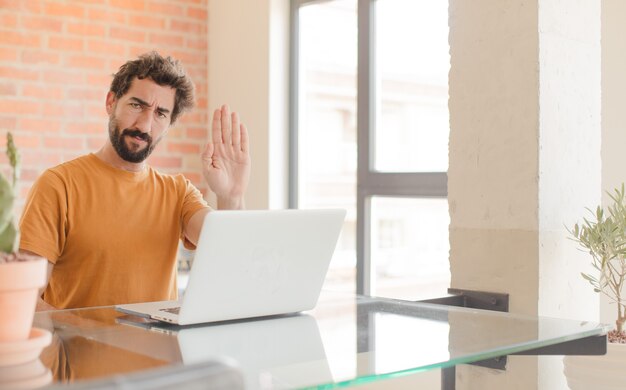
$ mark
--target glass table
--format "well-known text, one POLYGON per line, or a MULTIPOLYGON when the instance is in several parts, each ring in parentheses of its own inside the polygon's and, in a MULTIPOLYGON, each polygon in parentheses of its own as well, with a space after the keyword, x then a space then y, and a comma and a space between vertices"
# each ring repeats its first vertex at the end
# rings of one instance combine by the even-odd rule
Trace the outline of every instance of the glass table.
POLYGON ((157 382, 163 373, 185 372, 185 368, 196 368, 207 362, 222 361, 240 375, 242 387, 252 389, 322 387, 326 388, 345 387, 405 375, 439 369, 443 372, 459 364, 481 362, 506 355, 544 353, 569 354, 572 350, 559 351, 559 346, 582 346, 605 343, 608 326, 595 323, 559 319, 530 317, 491 311, 325 292, 314 311, 291 315, 181 327, 163 324, 118 312, 112 307, 107 307, 41 312, 36 314, 34 326, 53 331, 53 343, 41 353, 40 362, 53 375, 52 385, 86 385, 100 382, 115 386, 110 378, 124 378, 138 373, 157 382))

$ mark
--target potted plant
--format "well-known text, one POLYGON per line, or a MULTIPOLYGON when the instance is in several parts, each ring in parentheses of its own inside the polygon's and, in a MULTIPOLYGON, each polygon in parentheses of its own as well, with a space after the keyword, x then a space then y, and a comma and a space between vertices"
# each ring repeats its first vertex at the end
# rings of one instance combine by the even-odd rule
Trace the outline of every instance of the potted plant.
POLYGON ((612 193, 608 193, 612 202, 604 209, 598 206, 594 214, 590 209, 593 219, 584 218, 581 224, 577 224, 569 231, 571 238, 585 251, 591 255, 591 264, 595 273, 581 273, 582 277, 589 282, 595 291, 609 298, 610 302, 616 306, 615 328, 608 333, 608 351, 606 356, 568 356, 564 358, 565 372, 570 389, 615 389, 624 387, 622 370, 626 362, 626 334, 624 327, 626 320, 626 305, 623 288, 626 280, 626 200, 624 183, 620 188, 616 188, 612 193))
POLYGON ((0 174, 0 346, 6 349, 10 343, 18 343, 32 338, 31 329, 39 289, 46 283, 47 263, 43 258, 18 252, 19 234, 14 215, 14 203, 16 198, 20 167, 20 157, 14 144, 12 134, 7 133, 7 153, 12 172, 11 180, 0 174))

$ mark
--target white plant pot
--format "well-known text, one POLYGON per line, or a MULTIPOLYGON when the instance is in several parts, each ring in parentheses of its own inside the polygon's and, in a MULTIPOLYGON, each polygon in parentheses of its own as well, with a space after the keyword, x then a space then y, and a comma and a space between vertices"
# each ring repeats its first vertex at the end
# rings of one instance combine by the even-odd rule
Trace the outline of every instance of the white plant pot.
POLYGON ((624 371, 626 367, 626 344, 608 343, 607 354, 598 356, 565 356, 563 361, 564 365, 564 371, 570 390, 621 390, 626 388, 626 375, 624 371))

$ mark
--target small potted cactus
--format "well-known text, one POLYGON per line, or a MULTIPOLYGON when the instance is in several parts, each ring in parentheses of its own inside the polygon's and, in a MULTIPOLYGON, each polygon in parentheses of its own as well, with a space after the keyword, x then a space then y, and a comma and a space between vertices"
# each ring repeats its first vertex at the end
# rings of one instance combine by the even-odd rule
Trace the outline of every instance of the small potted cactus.
POLYGON ((0 343, 23 341, 29 339, 39 290, 46 283, 47 261, 40 257, 22 253, 18 251, 19 239, 19 232, 14 215, 14 203, 16 198, 20 169, 20 158, 14 143, 11 133, 7 133, 7 154, 13 173, 10 181, 0 173, 0 343))

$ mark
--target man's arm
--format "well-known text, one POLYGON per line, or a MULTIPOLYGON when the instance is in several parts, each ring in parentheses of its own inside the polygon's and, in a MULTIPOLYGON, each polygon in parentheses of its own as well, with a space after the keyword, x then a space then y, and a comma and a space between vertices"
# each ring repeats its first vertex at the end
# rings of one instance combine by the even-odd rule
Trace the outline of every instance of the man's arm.
POLYGON ((184 232, 185 238, 189 241, 194 245, 197 245, 199 238, 200 233, 203 223, 205 217, 211 210, 207 208, 203 208, 195 212, 189 220, 187 224, 184 228, 184 232))
MULTIPOLYGON (((39 291, 36 308, 36 311, 41 311, 56 310, 58 309, 44 301, 41 297, 43 293, 46 289, 50 279, 54 265, 51 262, 47 261, 47 271, 46 280, 45 284, 39 291)), ((28 254, 28 255, 42 257, 42 256, 30 251, 24 250, 20 250, 20 252, 28 254)))
POLYGON ((47 276, 45 286, 39 290, 39 294, 37 300, 36 311, 42 311, 57 310, 57 308, 56 308, 44 301, 41 297, 43 293, 47 287, 54 265, 48 261, 47 276))

